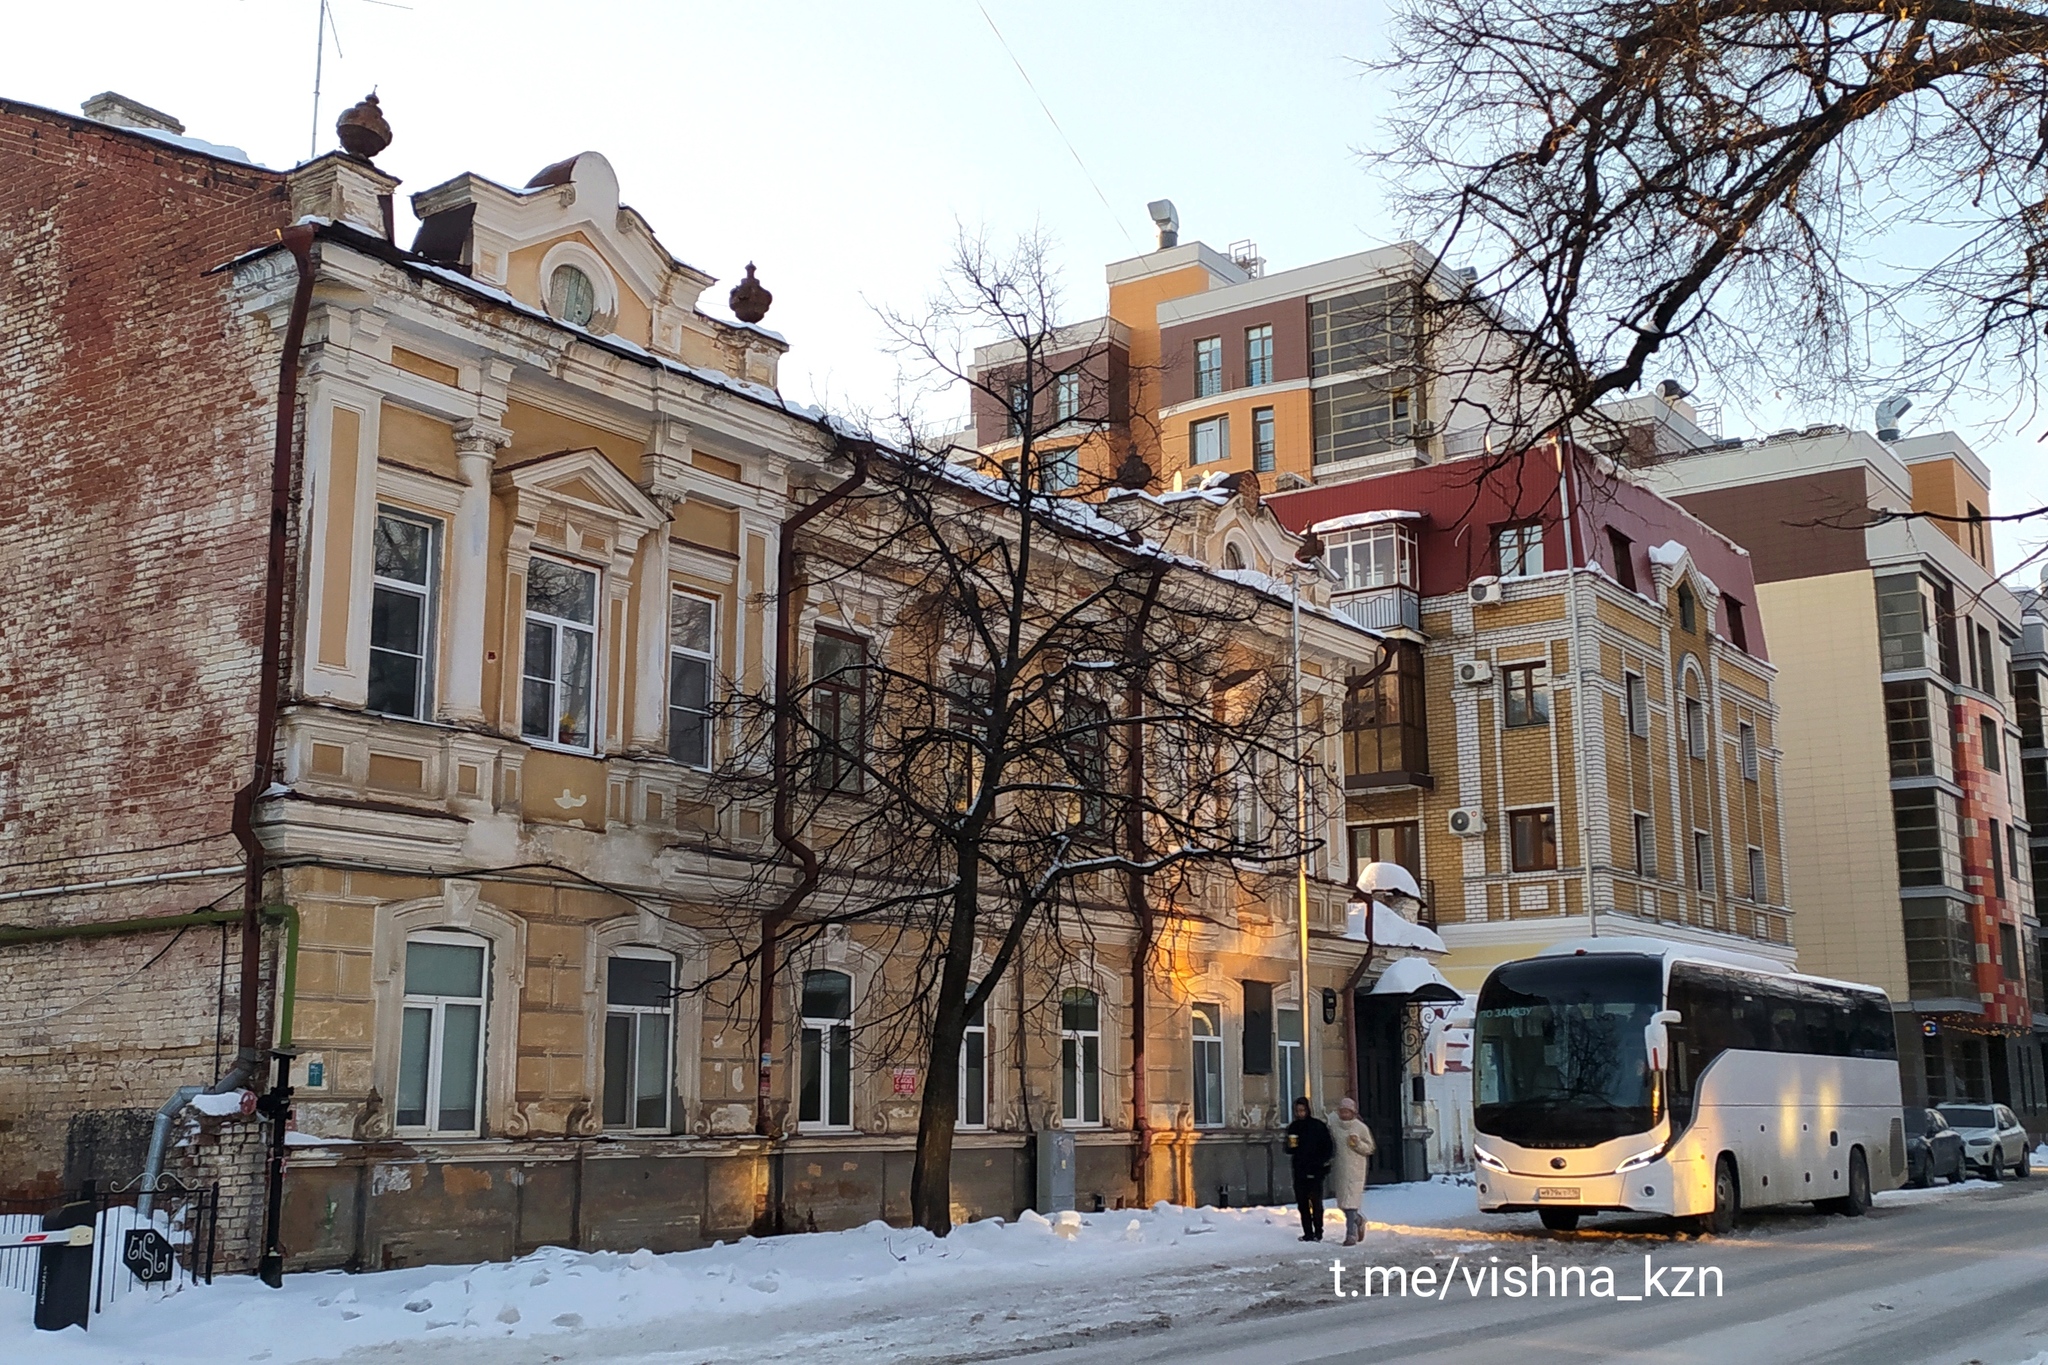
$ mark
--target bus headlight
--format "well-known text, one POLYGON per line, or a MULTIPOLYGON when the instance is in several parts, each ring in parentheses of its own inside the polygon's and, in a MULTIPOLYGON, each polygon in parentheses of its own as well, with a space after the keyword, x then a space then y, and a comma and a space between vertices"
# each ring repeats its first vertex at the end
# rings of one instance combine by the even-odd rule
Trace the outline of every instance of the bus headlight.
POLYGON ((1616 1168, 1617 1173, 1628 1173, 1645 1168, 1659 1159, 1665 1150, 1665 1146, 1661 1144, 1623 1160, 1616 1168))
POLYGON ((1475 1158, 1481 1165, 1489 1169, 1503 1173, 1508 1173, 1508 1167, 1498 1158, 1484 1148, 1475 1144, 1473 1150, 1475 1158))

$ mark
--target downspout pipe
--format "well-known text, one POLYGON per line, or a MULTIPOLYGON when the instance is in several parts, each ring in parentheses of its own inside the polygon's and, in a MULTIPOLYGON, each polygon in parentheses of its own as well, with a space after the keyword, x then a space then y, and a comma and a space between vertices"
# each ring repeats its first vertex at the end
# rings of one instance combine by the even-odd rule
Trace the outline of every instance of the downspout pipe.
MULTIPOLYGON (((146 1222, 150 1214, 168 1147, 171 1122, 207 1087, 190 1085, 179 1088, 156 1112, 139 1189, 138 1216, 146 1222)), ((279 1020, 280 1046, 289 1048, 300 920, 295 908, 286 906, 268 909, 266 917, 283 919, 287 927, 287 945, 279 1020)), ((196 915, 173 917, 167 922, 214 923, 232 922, 238 912, 203 912, 196 915)), ((282 1158, 283 1124, 276 1124, 272 1140, 273 1158, 282 1158)), ((282 1166, 278 1163, 273 1169, 281 1176, 282 1166)), ((145 927, 160 927, 155 921, 145 927)))
POLYGON ((138 1194, 137 1209, 138 1220, 146 1224, 152 1212, 157 1183, 160 1178, 172 1120, 205 1088, 189 1084, 178 1089, 156 1112, 138 1194))
POLYGON ((313 291, 312 246, 316 230, 308 224, 295 224, 279 231, 279 240, 295 260, 297 278, 280 356, 271 481, 263 624, 255 738, 250 781, 234 798, 233 831, 244 852, 237 1055, 232 1069, 213 1084, 214 1094, 241 1087, 258 1074, 263 1057, 259 1044, 259 993, 261 973, 261 927, 266 856, 252 823, 255 805, 271 784, 283 660, 284 609, 300 354, 313 291))
POLYGON ((287 933, 276 1014, 276 1038, 271 1052, 275 1060, 275 1080, 272 1090, 258 1100, 258 1111, 270 1120, 263 1249, 258 1268, 259 1279, 274 1289, 282 1286, 283 1249, 281 1243, 281 1217, 286 1155, 286 1132, 290 1116, 291 1068, 296 1053, 292 1034, 300 921, 296 908, 285 904, 269 913, 284 917, 287 933))
MULTIPOLYGON (((774 709, 771 728, 772 825, 776 842, 798 862, 800 876, 780 902, 762 915, 758 981, 758 1065, 756 1134, 774 1137, 771 1111, 776 953, 779 928, 815 889, 820 877, 817 855, 795 830, 792 815, 794 776, 790 770, 793 725, 792 679, 799 623, 792 606, 797 589, 795 534, 811 521, 852 494, 868 480, 872 443, 834 436, 838 449, 849 455, 854 465, 851 475, 781 522, 778 535, 776 597, 777 624, 774 663, 774 709)), ((779 1190, 770 1199, 769 1216, 779 1207, 779 1190)))

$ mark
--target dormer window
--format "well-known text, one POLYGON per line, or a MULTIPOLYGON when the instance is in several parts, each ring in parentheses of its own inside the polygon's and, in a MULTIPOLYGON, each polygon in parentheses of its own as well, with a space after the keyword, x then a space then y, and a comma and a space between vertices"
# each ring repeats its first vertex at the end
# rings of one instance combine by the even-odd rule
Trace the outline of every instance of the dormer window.
POLYGON ((556 266, 549 278, 548 309, 558 319, 573 326, 588 327, 596 311, 596 297, 594 285, 587 273, 573 265, 564 264, 556 266))

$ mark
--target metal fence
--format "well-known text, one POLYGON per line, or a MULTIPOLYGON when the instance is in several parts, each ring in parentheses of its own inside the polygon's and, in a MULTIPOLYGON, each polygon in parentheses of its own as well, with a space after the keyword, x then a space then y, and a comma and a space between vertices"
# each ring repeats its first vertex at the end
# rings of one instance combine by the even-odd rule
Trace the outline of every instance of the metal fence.
MULTIPOLYGON (((48 1200, 0 1200, 0 1236, 40 1231, 46 1216, 73 1205, 86 1205, 77 1220, 82 1226, 88 1213, 94 1230, 93 1309, 99 1313, 131 1293, 153 1287, 164 1293, 191 1284, 212 1282, 217 1249, 219 1185, 189 1186, 169 1175, 158 1177, 153 1209, 146 1218, 139 1212, 139 1180, 128 1188, 101 1190, 89 1187, 72 1196, 48 1200), (167 1261, 147 1256, 149 1249, 166 1245, 170 1248, 167 1261), (141 1235, 153 1229, 161 1243, 141 1235)), ((0 1249, 0 1289, 35 1294, 42 1250, 34 1247, 0 1249)))

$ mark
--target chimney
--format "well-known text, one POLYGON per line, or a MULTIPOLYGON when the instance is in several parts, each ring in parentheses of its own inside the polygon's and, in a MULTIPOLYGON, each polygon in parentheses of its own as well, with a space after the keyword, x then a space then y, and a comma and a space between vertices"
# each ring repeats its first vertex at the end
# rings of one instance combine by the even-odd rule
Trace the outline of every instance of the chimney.
POLYGON ((1877 403, 1874 414, 1877 439, 1886 443, 1897 442, 1901 437, 1900 421, 1912 405, 1911 399, 1903 395, 1894 395, 1877 403))
POLYGON ((1163 251, 1175 247, 1178 243, 1178 220, 1177 211, 1171 200, 1164 199, 1148 203, 1148 212, 1158 229, 1158 249, 1163 251))
POLYGON ((170 115, 112 91, 105 91, 83 102, 81 110, 85 117, 111 126, 149 130, 181 135, 186 131, 184 125, 170 115))

